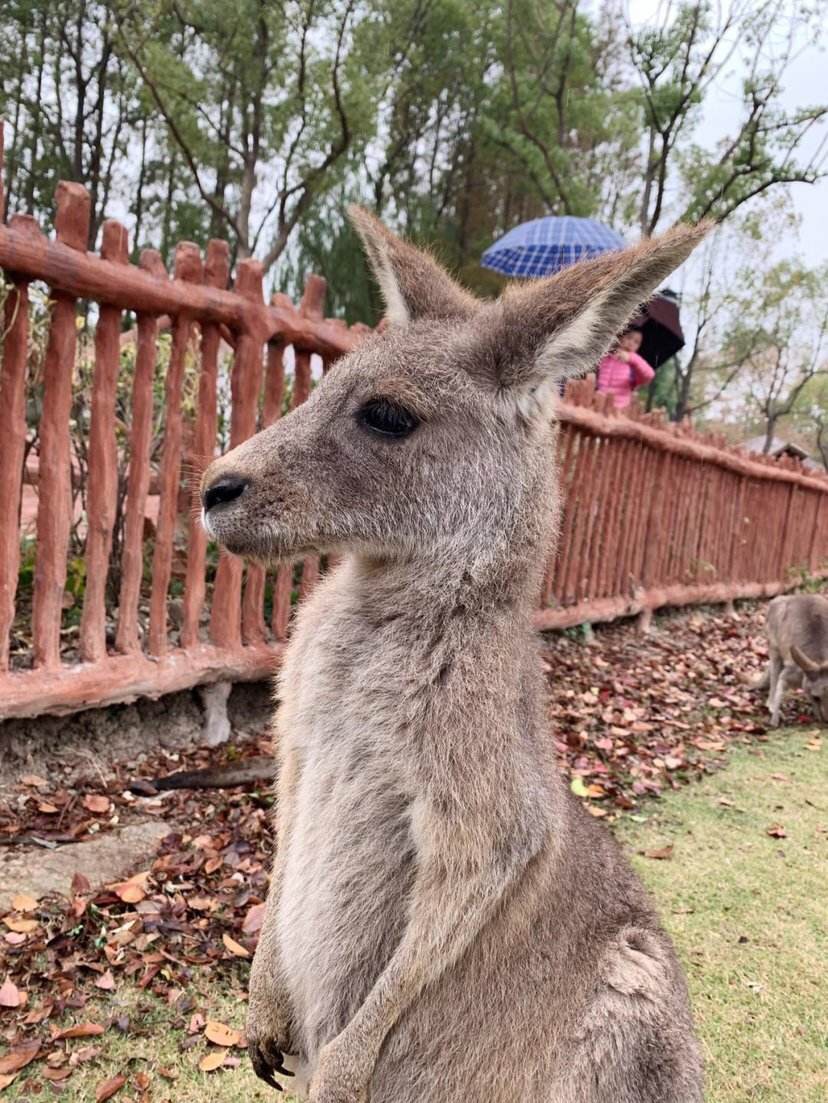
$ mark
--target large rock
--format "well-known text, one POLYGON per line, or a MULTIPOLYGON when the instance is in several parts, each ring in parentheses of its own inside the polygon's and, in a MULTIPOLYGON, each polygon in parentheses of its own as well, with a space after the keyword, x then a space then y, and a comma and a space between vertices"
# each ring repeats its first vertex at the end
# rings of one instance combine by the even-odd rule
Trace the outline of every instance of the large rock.
POLYGON ((172 830, 165 822, 155 820, 139 824, 129 825, 84 842, 62 846, 54 850, 27 847, 20 850, 4 847, 0 853, 0 911, 10 910, 12 897, 19 892, 38 898, 52 892, 69 894, 72 877, 76 872, 85 876, 94 887, 121 880, 147 867, 155 855, 159 842, 172 830))

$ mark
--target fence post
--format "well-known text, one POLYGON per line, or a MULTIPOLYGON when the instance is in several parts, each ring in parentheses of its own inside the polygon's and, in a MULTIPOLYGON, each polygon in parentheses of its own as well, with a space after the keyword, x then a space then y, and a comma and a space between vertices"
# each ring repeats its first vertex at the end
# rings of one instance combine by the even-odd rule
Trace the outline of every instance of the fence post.
MULTIPOLYGON (((291 610, 291 599, 293 583, 293 569, 291 564, 281 564, 277 570, 273 585, 272 631, 275 639, 282 641, 287 639, 291 610)), ((268 425, 270 417, 274 420, 281 417, 284 397, 284 344, 273 344, 269 345, 266 380, 265 401, 265 420, 268 425)), ((284 294, 278 291, 271 299, 272 306, 292 307, 292 301, 284 294)))
MULTIPOLYGON (((324 278, 312 274, 307 277, 299 309, 304 317, 317 321, 323 320, 327 284, 324 278)), ((296 355, 293 403, 294 408, 309 398, 311 381, 311 353, 301 350, 296 350, 296 355)), ((305 598, 311 591, 319 579, 320 567, 319 555, 311 555, 304 558, 299 593, 300 600, 305 598)))
MULTIPOLYGON (((5 300, 3 318, 4 343, 2 364, 0 368, 0 672, 8 668, 11 629, 14 619, 20 557, 20 539, 19 522, 26 434, 26 390, 29 320, 28 282, 15 280, 5 300)), ((16 228, 35 235, 40 232, 31 216, 21 215, 12 220, 16 228)), ((0 182, 2 178, 2 161, 0 157, 0 182)), ((2 143, 2 125, 0 125, 0 143, 2 143)))
MULTIPOLYGON (((92 391, 88 462, 86 565, 84 600, 80 630, 80 651, 83 661, 99 662, 106 654, 106 586, 117 503, 118 479, 117 443, 114 430, 117 383, 120 364, 120 334, 121 312, 119 308, 105 305, 100 309, 95 338, 95 362, 92 391)), ((127 264, 129 251, 126 228, 116 221, 108 220, 103 224, 101 254, 104 260, 121 265, 127 264)))
MULTIPOLYGON (((169 646, 167 634, 167 596, 171 576, 175 533, 178 514, 178 496, 180 480, 183 425, 182 390, 186 359, 193 321, 188 313, 182 313, 175 319, 171 355, 166 377, 164 442, 161 461, 159 515, 153 559, 150 603, 149 650, 155 658, 165 654, 169 646)), ((184 242, 175 249, 174 279, 195 283, 201 283, 202 265, 199 249, 195 244, 184 242)))
MULTIPOLYGON (((232 405, 231 420, 231 447, 236 447, 255 433, 259 391, 261 386, 263 337, 259 334, 244 330, 238 334, 231 378, 232 405)), ((234 649, 241 645, 242 620, 241 599, 243 564, 242 559, 221 550, 213 595, 209 638, 217 646, 234 649)), ((258 261, 247 259, 239 262, 234 289, 250 303, 260 303, 262 299, 262 267, 258 261)), ((246 603, 246 628, 251 642, 263 635, 263 612, 254 608, 259 595, 251 592, 246 603)), ((257 571, 253 570, 253 591, 258 588, 257 571)))
MULTIPOLYGON (((275 423, 282 415, 285 381, 284 354, 284 344, 280 342, 271 342, 267 349, 262 420, 264 429, 275 423)), ((282 564, 277 570, 272 582, 273 590, 271 629, 274 638, 279 641, 286 639, 290 613, 290 602, 292 583, 292 567, 282 564)))
MULTIPOLYGON (((35 666, 52 669, 60 665, 60 634, 69 542, 72 520, 72 467, 70 445, 70 421, 77 338, 76 301, 73 295, 52 291, 54 301, 44 368, 43 403, 40 432, 36 567, 33 600, 33 654, 35 666)), ((90 220, 91 201, 88 192, 80 184, 61 182, 57 186, 55 227, 58 242, 81 254, 85 254, 90 220)))
MULTIPOLYGON (((201 328, 201 363, 199 379, 198 407, 193 445, 193 459, 200 471, 206 468, 214 453, 217 428, 217 391, 218 357, 221 337, 219 327, 205 322, 201 328)), ((182 646, 189 647, 199 642, 199 620, 204 603, 206 588, 205 575, 207 536, 201 523, 198 496, 198 480, 193 473, 193 502, 189 520, 189 540, 181 638, 182 646)), ((225 289, 229 274, 229 245, 224 241, 210 240, 206 251, 205 282, 207 286, 225 289)))
MULTIPOLYGON (((150 480, 150 454, 153 424, 153 386, 156 366, 158 318, 155 314, 139 313, 137 320, 137 343, 132 395, 132 417, 129 440, 130 457, 129 462, 121 572, 116 650, 122 653, 133 653, 139 651, 138 610, 143 570, 143 547, 145 510, 150 480)), ((167 278, 160 252, 146 248, 140 255, 140 267, 160 280, 167 278)))

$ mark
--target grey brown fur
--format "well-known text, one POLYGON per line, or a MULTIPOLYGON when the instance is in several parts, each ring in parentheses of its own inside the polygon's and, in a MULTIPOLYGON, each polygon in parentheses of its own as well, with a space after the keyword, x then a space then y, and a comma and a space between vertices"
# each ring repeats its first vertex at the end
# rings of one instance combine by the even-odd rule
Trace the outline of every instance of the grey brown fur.
POLYGON ((771 727, 779 727, 781 707, 787 688, 802 686, 813 705, 818 722, 828 722, 828 598, 815 594, 777 596, 769 603, 767 621, 769 661, 766 673, 756 688, 768 688, 767 706, 771 713, 771 727))
POLYGON ((397 239, 365 211, 352 212, 386 299, 391 326, 338 364, 301 408, 210 466, 204 490, 234 484, 236 496, 206 510, 206 525, 230 550, 269 560, 334 550, 341 559, 300 610, 279 679, 277 853, 266 917, 252 972, 247 1034, 257 1071, 269 1078, 282 1060, 296 1075, 288 1086, 315 1103, 696 1103, 702 1098, 700 1061, 681 967, 643 888, 606 830, 585 814, 556 768, 545 710, 544 688, 531 619, 558 514, 552 405, 560 376, 591 367, 642 301, 689 254, 706 229, 684 227, 625 252, 582 264, 484 304, 470 298, 430 257, 397 239), (364 425, 365 403, 380 396, 417 414, 421 424, 403 439, 382 437, 364 425))

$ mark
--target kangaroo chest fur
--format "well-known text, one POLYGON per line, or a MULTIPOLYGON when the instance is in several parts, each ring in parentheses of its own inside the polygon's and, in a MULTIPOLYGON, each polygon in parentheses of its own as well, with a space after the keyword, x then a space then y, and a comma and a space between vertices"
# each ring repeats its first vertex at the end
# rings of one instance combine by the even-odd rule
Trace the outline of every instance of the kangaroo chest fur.
POLYGON ((379 624, 366 618, 332 579, 324 583, 303 609, 284 666, 280 729, 281 756, 294 755, 298 768, 293 815, 285 842, 283 890, 279 906, 279 941, 286 976, 308 1060, 349 1021, 400 941, 406 918, 406 902, 413 879, 415 850, 410 817, 417 790, 407 746, 411 736, 407 703, 418 693, 418 671, 411 671, 403 637, 393 623, 379 624))

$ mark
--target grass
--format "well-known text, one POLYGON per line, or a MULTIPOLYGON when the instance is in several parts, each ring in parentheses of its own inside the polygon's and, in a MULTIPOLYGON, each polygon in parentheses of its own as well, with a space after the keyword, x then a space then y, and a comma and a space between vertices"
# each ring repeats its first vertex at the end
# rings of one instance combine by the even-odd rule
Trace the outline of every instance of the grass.
MULTIPOLYGON (((130 1030, 123 1034, 112 1027, 101 1037, 80 1039, 71 1043, 75 1051, 91 1046, 102 1051, 97 1058, 79 1065, 65 1084, 61 1097, 70 1103, 88 1103, 96 1098, 96 1089, 105 1081, 120 1074, 127 1076, 128 1082, 113 1098, 118 1103, 126 1103, 130 1100, 151 1103, 228 1103, 285 1100, 255 1077, 245 1052, 240 1048, 227 1049, 228 1056, 242 1059, 237 1067, 210 1072, 200 1071, 199 1064, 206 1053, 218 1051, 202 1037, 199 1031, 190 1036, 180 1028, 181 1015, 152 995, 131 987, 116 995, 87 1005, 78 1020, 104 1022, 112 1016, 127 1016, 130 1021, 130 1030), (139 1089, 141 1072, 149 1077, 149 1087, 145 1096, 139 1089), (191 1048, 181 1049, 192 1041, 191 1048)), ((242 1030, 246 1012, 246 1004, 242 987, 207 983, 204 975, 188 992, 204 1016, 242 1030)), ((33 1064, 33 1078, 38 1079, 37 1066, 33 1064)))
MULTIPOLYGON (((707 1059, 709 1103, 822 1103, 828 1096, 828 893, 826 887, 828 838, 827 741, 813 732, 790 731, 732 751, 727 767, 711 778, 645 806, 646 816, 623 819, 616 829, 652 893, 687 967, 695 1012, 707 1059), (653 860, 640 852, 673 846, 670 860, 653 860), (786 836, 777 839, 766 834, 770 824, 782 825, 786 836)), ((231 1103, 279 1098, 255 1078, 241 1049, 228 1051, 242 1058, 239 1066, 210 1073, 199 1071, 199 1061, 212 1047, 197 1033, 188 1036, 181 1028, 182 1013, 137 988, 123 988, 81 1012, 84 1020, 128 1015, 132 1029, 122 1035, 113 1027, 102 1037, 72 1041, 74 1050, 94 1044, 101 1054, 76 1069, 60 1093, 70 1103, 94 1099, 97 1085, 116 1074, 127 1075, 128 1083, 114 1098, 119 1103, 132 1099, 157 1103, 231 1103), (145 1096, 135 1086, 137 1073, 147 1073, 151 1084, 145 1096), (160 1069, 173 1071, 176 1080, 166 1079, 160 1069)), ((203 1015, 241 1029, 245 1018, 245 968, 240 962, 231 975, 201 974, 186 994, 203 1015)), ((26 1072, 36 1081, 39 1063, 28 1068, 10 1090, 12 1098, 29 1097, 26 1072)))
POLYGON ((653 895, 687 969, 694 1010, 707 1061, 707 1103, 823 1103, 828 1097, 828 893, 825 882, 828 871, 828 747, 824 736, 800 730, 778 733, 756 745, 735 750, 723 772, 652 805, 645 824, 622 820, 617 831, 653 895), (670 860, 651 860, 640 853, 673 845, 670 860), (782 825, 786 835, 777 839, 766 832, 773 825, 782 825))

